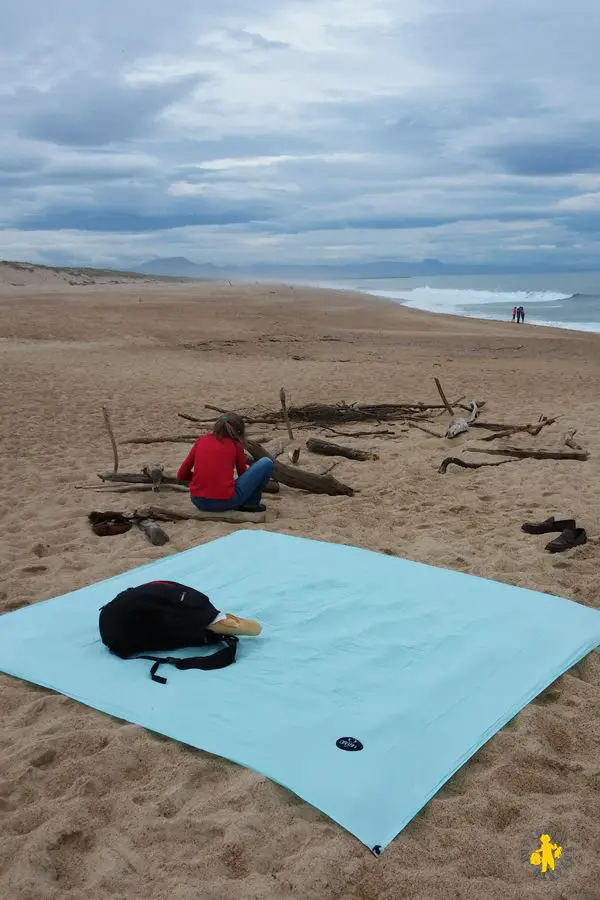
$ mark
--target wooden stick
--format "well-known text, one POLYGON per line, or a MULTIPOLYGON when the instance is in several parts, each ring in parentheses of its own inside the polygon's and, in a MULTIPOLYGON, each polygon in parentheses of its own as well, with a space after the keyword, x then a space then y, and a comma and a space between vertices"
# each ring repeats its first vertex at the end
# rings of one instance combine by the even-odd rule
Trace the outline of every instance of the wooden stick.
POLYGON ((440 382, 438 378, 434 376, 434 380, 439 393, 443 403, 446 409, 452 417, 454 415, 454 411, 447 399, 440 382))
POLYGON ((286 426, 288 432, 288 436, 290 441, 294 441, 294 437, 287 410, 286 393, 283 386, 280 390, 280 399, 282 410, 283 419, 286 426))
MULTIPOLYGON (((151 484, 133 484, 114 487, 106 485, 100 487, 90 486, 82 486, 78 489, 89 489, 101 493, 124 493, 146 491, 153 491, 155 487, 151 484)), ((164 489, 183 493, 187 493, 188 489, 183 486, 161 483, 161 490, 164 489)))
POLYGON ((178 435, 170 436, 142 437, 133 438, 121 442, 122 445, 148 445, 158 443, 174 443, 196 441, 200 435, 197 434, 182 434, 178 435))
POLYGON ((432 436, 442 439, 444 436, 444 434, 441 434, 418 423, 408 421, 410 422, 405 423, 410 427, 415 428, 424 432, 432 436))
POLYGON ((215 422, 215 417, 203 419, 193 416, 187 414, 177 413, 177 416, 187 421, 200 424, 207 424, 215 422))
POLYGON ((381 436, 396 436, 397 432, 390 430, 377 430, 369 431, 349 432, 339 431, 328 426, 324 430, 330 433, 338 436, 351 437, 381 436))
POLYGON ((114 461, 114 473, 118 472, 119 463, 118 450, 113 431, 111 426, 109 414, 107 408, 102 405, 102 410, 106 427, 111 441, 114 461))
POLYGON ((516 459, 511 459, 492 462, 469 463, 461 459, 454 457, 448 457, 443 460, 438 469, 438 473, 445 474, 449 465, 452 464, 467 469, 478 469, 482 467, 489 467, 498 466, 513 462, 520 461, 516 459))
POLYGON ((542 449, 528 449, 512 447, 499 449, 487 448, 467 447, 465 451, 470 452, 510 456, 521 459, 558 460, 571 460, 586 461, 589 457, 588 451, 565 451, 559 450, 555 451, 542 449))
POLYGON ((348 459, 361 461, 378 459, 377 454, 370 452, 353 449, 339 445, 317 438, 309 438, 306 443, 307 448, 311 452, 327 456, 340 456, 348 459))

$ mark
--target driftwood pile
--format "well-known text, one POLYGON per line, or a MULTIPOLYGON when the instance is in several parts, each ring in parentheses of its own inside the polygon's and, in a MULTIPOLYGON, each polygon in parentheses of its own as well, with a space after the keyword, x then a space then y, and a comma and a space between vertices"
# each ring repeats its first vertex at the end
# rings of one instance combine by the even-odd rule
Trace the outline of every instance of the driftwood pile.
MULTIPOLYGON (((377 460, 379 455, 369 450, 352 447, 311 435, 302 445, 294 438, 294 429, 321 430, 328 437, 370 438, 375 437, 394 440, 413 427, 443 441, 477 430, 478 442, 501 441, 522 433, 535 438, 547 427, 556 423, 557 417, 542 416, 533 424, 522 424, 482 421, 481 416, 486 401, 476 399, 466 403, 463 396, 450 403, 438 378, 434 381, 441 402, 408 401, 400 403, 313 403, 302 406, 288 405, 285 390, 279 391, 280 409, 235 410, 243 417, 250 429, 257 425, 287 430, 287 443, 282 441, 277 449, 266 449, 262 442, 273 437, 257 439, 249 436, 245 442, 249 462, 269 455, 275 462, 273 478, 265 490, 273 495, 279 493, 281 485, 309 493, 333 496, 354 496, 355 489, 330 475, 331 468, 321 473, 309 471, 298 464, 303 450, 326 457, 337 457, 358 461, 377 460), (375 423, 365 430, 340 430, 339 426, 375 423), (452 418, 443 431, 435 427, 437 418, 448 415, 452 418), (279 458, 286 452, 290 462, 284 462, 279 458), (456 414, 457 409, 466 412, 467 416, 456 414), (479 436, 479 430, 489 432, 479 436)), ((118 450, 107 409, 102 410, 113 453, 113 471, 99 474, 103 487, 92 488, 101 492, 187 492, 189 484, 166 472, 162 464, 146 465, 138 472, 120 472, 118 450)), ((454 456, 445 457, 437 470, 443 475, 451 464, 466 469, 498 466, 525 459, 586 461, 589 455, 575 440, 576 431, 570 428, 564 435, 565 449, 545 449, 502 445, 497 447, 465 446, 467 452, 508 457, 493 461, 470 461, 454 456)), ((199 429, 187 433, 164 436, 149 436, 132 438, 122 443, 145 445, 168 443, 191 443, 199 437, 199 429)), ((148 521, 176 521, 195 516, 146 506, 143 518, 148 521)), ((181 412, 178 417, 197 425, 212 426, 217 416, 232 411, 208 404, 204 407, 212 416, 204 418, 181 412)))

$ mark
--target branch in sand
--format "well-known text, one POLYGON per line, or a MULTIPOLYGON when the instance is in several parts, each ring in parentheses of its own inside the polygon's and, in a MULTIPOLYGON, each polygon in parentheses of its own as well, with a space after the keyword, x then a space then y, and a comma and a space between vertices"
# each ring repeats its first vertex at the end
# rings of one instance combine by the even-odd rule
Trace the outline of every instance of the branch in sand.
POLYGON ((537 424, 515 425, 505 425, 503 429, 498 423, 493 423, 493 429, 490 424, 482 423, 478 423, 478 427, 489 428, 495 432, 480 439, 488 442, 495 440, 511 436, 517 433, 527 433, 533 436, 537 436, 543 428, 553 424, 557 421, 557 417, 549 418, 542 416, 537 424))
POLYGON ((378 436, 397 436, 397 432, 390 430, 376 430, 368 431, 348 432, 340 431, 328 426, 325 430, 329 433, 337 436, 350 437, 355 438, 355 437, 378 436))
POLYGON ((348 459, 361 461, 370 460, 376 460, 379 458, 377 454, 371 452, 353 449, 336 444, 317 438, 311 438, 307 440, 306 445, 310 452, 327 456, 340 456, 348 459))
MULTIPOLYGON (((147 474, 143 473, 106 473, 97 475, 103 482, 116 483, 135 484, 147 486, 152 490, 153 484, 151 479, 147 474)), ((161 488, 176 486, 183 490, 187 490, 189 486, 189 481, 179 481, 175 476, 163 475, 161 481, 161 488)), ((279 493, 280 488, 278 482, 270 481, 262 491, 269 493, 279 493)))
POLYGON ((465 451, 470 452, 510 456, 521 459, 556 460, 571 460, 586 461, 589 457, 589 453, 585 451, 542 450, 518 448, 514 447, 498 449, 486 448, 467 447, 465 451))
POLYGON ((513 459, 490 462, 470 463, 458 458, 452 457, 448 457, 443 460, 438 469, 438 473, 445 474, 449 465, 452 464, 465 469, 478 469, 484 467, 493 467, 519 461, 517 459, 513 459))
POLYGON ((411 428, 415 428, 437 438, 442 439, 445 435, 437 432, 429 428, 418 423, 412 422, 405 423, 411 428))
POLYGON ((184 443, 196 441, 200 435, 197 434, 178 434, 180 435, 168 436, 142 437, 133 438, 121 442, 122 445, 149 445, 157 443, 184 443))
POLYGON ((102 410, 105 423, 111 442, 113 452, 114 464, 114 473, 118 473, 119 462, 117 445, 111 425, 108 410, 103 405, 102 410))
POLYGON ((434 380, 444 406, 450 415, 450 416, 454 416, 454 411, 447 399, 439 379, 435 376, 434 380))

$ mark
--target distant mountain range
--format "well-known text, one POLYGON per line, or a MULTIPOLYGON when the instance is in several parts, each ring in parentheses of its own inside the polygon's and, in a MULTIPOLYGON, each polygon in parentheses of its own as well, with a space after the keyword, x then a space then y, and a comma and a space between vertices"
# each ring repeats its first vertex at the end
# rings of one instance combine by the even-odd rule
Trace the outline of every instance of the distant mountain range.
POLYGON ((185 257, 153 258, 135 267, 134 271, 150 275, 190 278, 204 280, 234 280, 267 278, 272 279, 296 279, 302 281, 323 281, 398 278, 415 276, 452 275, 457 276, 589 271, 594 271, 599 267, 559 267, 541 263, 536 266, 466 265, 444 263, 437 259, 427 259, 417 262, 404 262, 393 260, 358 263, 306 264, 298 265, 259 264, 245 267, 229 266, 219 266, 209 263, 195 263, 185 257))

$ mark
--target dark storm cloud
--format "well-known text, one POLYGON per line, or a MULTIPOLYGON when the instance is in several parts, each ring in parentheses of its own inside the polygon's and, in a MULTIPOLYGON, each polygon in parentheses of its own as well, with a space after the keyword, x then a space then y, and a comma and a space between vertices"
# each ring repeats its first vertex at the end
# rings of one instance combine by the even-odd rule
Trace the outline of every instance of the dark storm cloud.
POLYGON ((566 138, 556 138, 555 140, 544 142, 518 143, 496 148, 488 152, 489 157, 494 160, 508 173, 527 176, 552 176, 591 172, 600 172, 600 145, 596 142, 589 142, 566 138))
POLYGON ((195 89, 199 81, 197 76, 179 79, 171 83, 161 84, 129 85, 121 79, 96 77, 74 77, 62 81, 48 91, 24 89, 16 93, 13 106, 24 111, 16 115, 17 134, 22 137, 64 145, 95 147, 118 143, 144 135, 151 131, 157 116, 167 107, 195 89))

